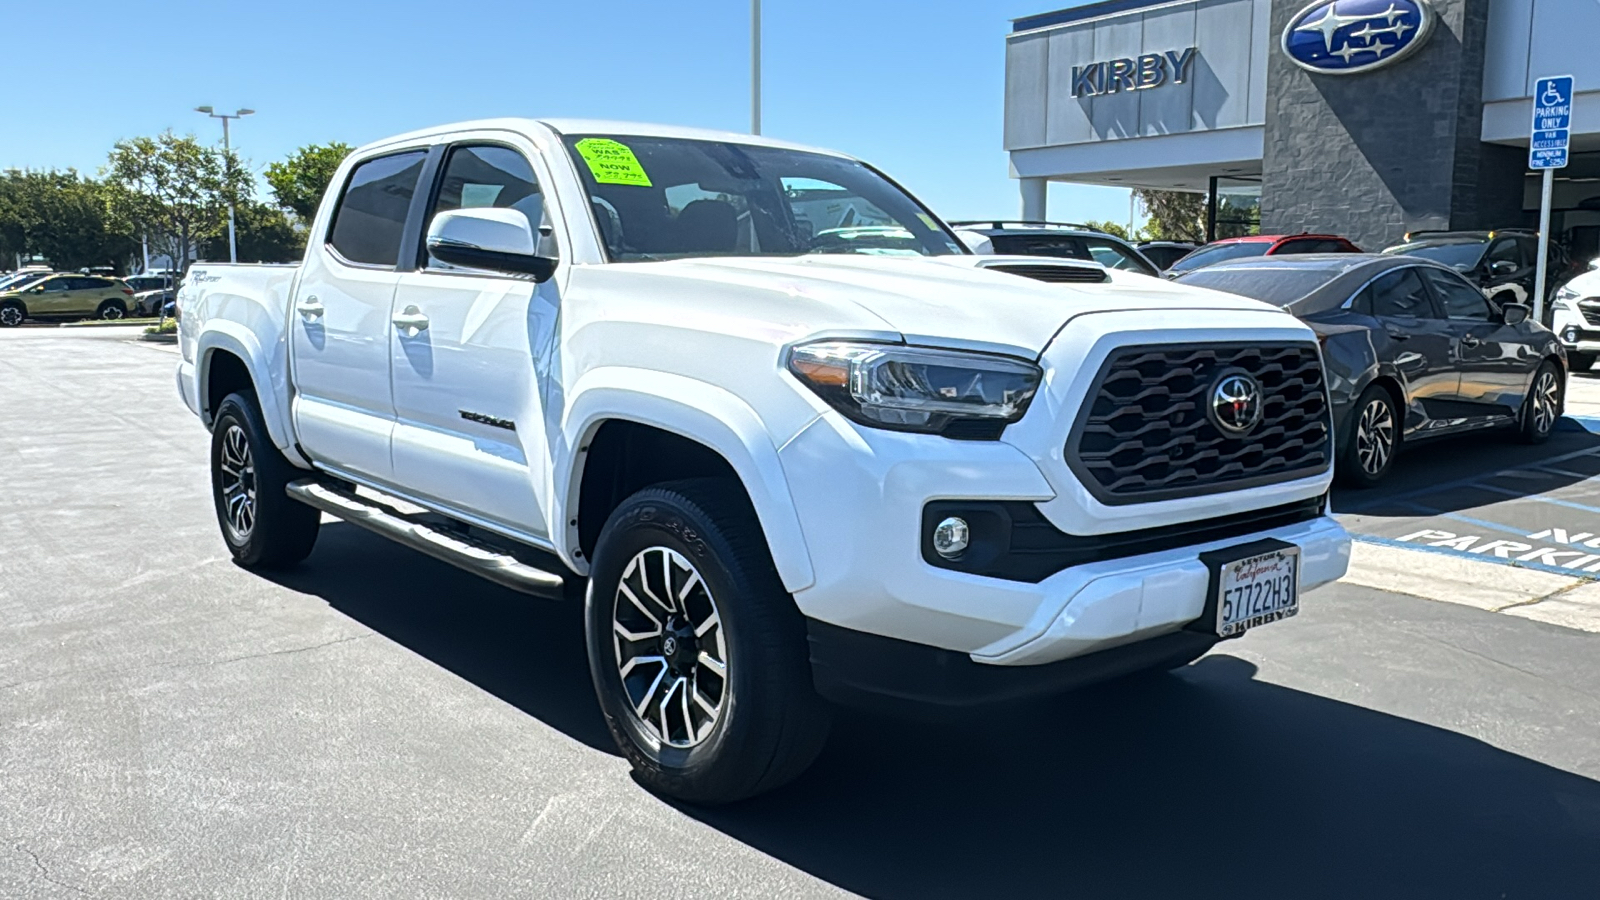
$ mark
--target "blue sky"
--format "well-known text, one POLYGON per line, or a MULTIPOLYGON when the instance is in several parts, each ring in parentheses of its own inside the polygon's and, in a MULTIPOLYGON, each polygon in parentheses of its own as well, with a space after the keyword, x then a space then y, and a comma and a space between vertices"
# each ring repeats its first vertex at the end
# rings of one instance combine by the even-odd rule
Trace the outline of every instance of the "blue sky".
MULTIPOLYGON (((258 168, 307 143, 341 140, 354 144, 441 122, 502 115, 604 117, 748 130, 749 0, 619 0, 423 3, 416 0, 228 3, 157 0, 138 5, 102 0, 12 4, 6 14, 7 72, 27 74, 0 95, 5 122, 32 122, 30 127, 0 129, 0 167, 99 169, 114 140, 169 128, 220 141, 220 123, 190 111, 196 105, 259 110, 234 128, 234 146, 258 168)), ((764 133, 850 152, 881 166, 948 218, 1018 214, 1018 193, 1001 148, 1004 42, 1010 19, 1074 4, 1079 0, 764 0, 764 133)), ((1051 218, 1127 221, 1128 193, 1122 189, 1052 185, 1051 218)))

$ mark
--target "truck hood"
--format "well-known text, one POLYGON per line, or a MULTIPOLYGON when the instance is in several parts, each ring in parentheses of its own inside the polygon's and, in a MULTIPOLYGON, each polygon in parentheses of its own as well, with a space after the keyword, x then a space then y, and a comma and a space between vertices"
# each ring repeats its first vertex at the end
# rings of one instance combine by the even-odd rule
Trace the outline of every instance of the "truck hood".
MULTIPOLYGON (((744 290, 772 290, 834 306, 854 307, 912 343, 1038 356, 1067 322, 1077 315, 1120 310, 1205 309, 1285 313, 1266 304, 1227 293, 1181 285, 1135 273, 1107 270, 1108 283, 1045 282, 993 269, 1005 265, 1054 266, 1101 269, 1094 263, 1036 257, 992 256, 897 257, 841 254, 794 257, 738 257, 686 259, 643 264, 660 272, 744 290)), ((849 314, 842 319, 859 322, 864 317, 849 314)))

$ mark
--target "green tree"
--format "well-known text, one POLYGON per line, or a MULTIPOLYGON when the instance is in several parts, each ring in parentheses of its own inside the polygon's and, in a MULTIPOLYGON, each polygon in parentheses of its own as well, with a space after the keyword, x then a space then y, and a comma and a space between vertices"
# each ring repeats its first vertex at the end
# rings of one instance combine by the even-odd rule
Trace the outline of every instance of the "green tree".
POLYGON ((309 224, 337 168, 354 148, 338 141, 324 145, 313 144, 302 147, 283 161, 270 164, 266 169, 265 176, 279 205, 295 213, 303 224, 309 224))
POLYGON ((167 253, 180 271, 186 270, 193 250, 201 240, 225 232, 228 201, 244 206, 252 196, 253 180, 236 155, 200 143, 193 135, 179 137, 168 131, 156 137, 140 137, 118 142, 111 151, 105 173, 112 213, 131 233, 148 235, 153 246, 167 253))
MULTIPOLYGON (((237 255, 240 262, 291 262, 301 260, 305 246, 305 230, 296 228, 284 211, 270 204, 251 201, 237 207, 235 220, 237 255)), ((200 249, 202 258, 227 259, 229 249, 225 229, 201 241, 200 249)))
POLYGON ((1090 220, 1083 223, 1089 227, 1122 239, 1128 240, 1129 236, 1125 225, 1109 221, 1102 221, 1098 222, 1090 220))
POLYGON ((108 265, 121 269, 131 256, 134 245, 125 229, 119 229, 108 212, 105 186, 70 169, 65 171, 8 170, 0 176, 0 260, 10 264, 18 256, 39 256, 61 269, 108 265))
POLYGON ((1206 208, 1206 198, 1204 194, 1186 192, 1139 189, 1134 192, 1147 219, 1144 232, 1150 239, 1159 240, 1201 242, 1205 235, 1204 220, 1206 208))

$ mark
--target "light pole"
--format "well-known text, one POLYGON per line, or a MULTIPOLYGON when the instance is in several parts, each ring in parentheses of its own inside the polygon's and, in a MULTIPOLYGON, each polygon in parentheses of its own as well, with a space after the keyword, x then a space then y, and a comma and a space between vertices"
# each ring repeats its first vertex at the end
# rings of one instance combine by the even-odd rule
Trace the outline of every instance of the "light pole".
MULTIPOLYGON (((231 176, 231 156, 229 130, 229 120, 254 114, 254 110, 240 108, 233 114, 216 113, 211 105, 195 107, 196 111, 222 120, 226 163, 229 167, 228 175, 231 176)), ((235 205, 232 195, 230 178, 229 183, 228 224, 230 263, 237 263, 235 220, 235 205)))
POLYGON ((761 0, 752 0, 751 25, 751 77, 752 105, 751 110, 752 134, 761 135, 761 0))

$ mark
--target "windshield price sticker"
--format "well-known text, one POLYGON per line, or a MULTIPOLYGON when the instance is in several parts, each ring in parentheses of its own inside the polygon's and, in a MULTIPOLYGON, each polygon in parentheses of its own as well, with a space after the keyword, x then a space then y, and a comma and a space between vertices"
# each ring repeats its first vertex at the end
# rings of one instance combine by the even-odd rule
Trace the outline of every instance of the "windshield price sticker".
POLYGON ((601 138, 586 138, 577 142, 574 146, 589 168, 597 183, 651 187, 651 181, 631 148, 617 141, 601 138))

